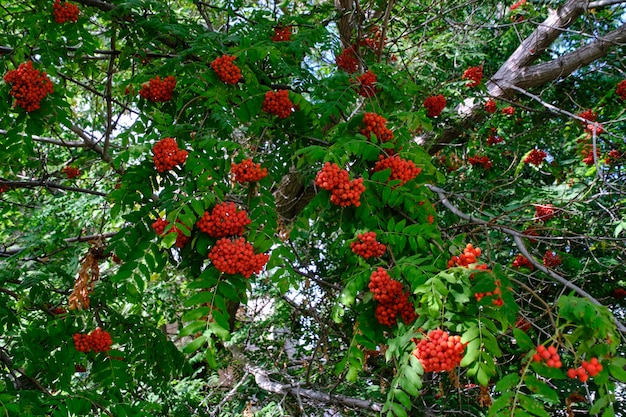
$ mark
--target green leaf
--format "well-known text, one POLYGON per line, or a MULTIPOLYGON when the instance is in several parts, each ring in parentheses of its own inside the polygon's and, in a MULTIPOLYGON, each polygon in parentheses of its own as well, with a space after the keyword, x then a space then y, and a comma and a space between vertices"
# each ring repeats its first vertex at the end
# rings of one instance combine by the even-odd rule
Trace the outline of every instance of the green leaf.
POLYGON ((513 334, 517 344, 522 351, 529 351, 535 348, 534 344, 528 335, 523 331, 517 328, 513 328, 513 334))
POLYGON ((196 351, 202 346, 205 344, 208 338, 203 335, 201 335, 195 339, 188 344, 182 349, 184 353, 190 354, 196 351))
POLYGON ((495 389, 500 392, 504 393, 511 389, 519 383, 520 379, 520 375, 516 373, 512 374, 509 374, 500 379, 495 385, 495 389))
POLYGON ((206 320, 197 320, 191 323, 190 323, 180 330, 179 335, 179 336, 183 337, 191 335, 204 330, 207 326, 207 324, 206 320))
POLYGON ((589 411, 590 415, 596 415, 598 414, 606 408, 609 402, 609 398, 604 396, 599 398, 594 402, 589 411))
POLYGON ((538 379, 531 375, 526 375, 524 382, 530 391, 537 395, 541 396, 548 402, 555 404, 559 404, 559 397, 556 391, 550 387, 544 382, 538 379))

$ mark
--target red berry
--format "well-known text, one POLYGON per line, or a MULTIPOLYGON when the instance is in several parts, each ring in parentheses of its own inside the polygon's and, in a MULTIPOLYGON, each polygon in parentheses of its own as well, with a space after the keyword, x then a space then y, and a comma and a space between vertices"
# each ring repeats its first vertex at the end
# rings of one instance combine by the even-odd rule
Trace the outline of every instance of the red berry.
POLYGON ((282 27, 275 27, 274 30, 274 34, 271 40, 275 42, 289 41, 291 38, 292 30, 292 26, 286 26, 282 27))
POLYGON ((356 78, 356 81, 359 86, 359 94, 364 97, 368 98, 374 96, 376 93, 376 89, 375 85, 377 81, 377 77, 372 71, 368 71, 356 78))
POLYGON ((247 278, 254 273, 259 274, 269 259, 269 255, 263 253, 255 255, 253 246, 242 237, 237 239, 223 238, 217 241, 216 245, 212 248, 208 256, 211 261, 216 268, 221 271, 228 274, 234 274, 238 273, 247 278))
POLYGON ((427 113, 428 117, 436 117, 440 115, 446 105, 446 100, 444 96, 440 94, 435 96, 430 96, 426 98, 423 104, 426 109, 427 109, 427 113))
POLYGON ((148 84, 144 84, 139 92, 140 96, 154 102, 165 102, 171 100, 173 95, 173 91, 176 85, 176 80, 174 76, 168 76, 161 80, 160 76, 156 76, 155 78, 150 79, 148 84))
POLYGON ((237 183, 254 182, 258 181, 267 176, 267 168, 261 168, 260 164, 256 164, 249 158, 238 164, 232 164, 231 168, 231 172, 234 176, 234 179, 237 183))
POLYGON ((52 7, 53 7, 53 17, 57 23, 62 24, 68 22, 77 22, 78 18, 80 12, 78 6, 74 4, 69 3, 65 1, 61 3, 61 0, 56 0, 52 7))
POLYGON ((357 235, 357 241, 352 242, 350 245, 352 251, 356 254, 361 256, 365 258, 376 257, 382 256, 386 250, 386 246, 376 241, 376 233, 372 231, 357 235))
POLYGON ((27 112, 31 112, 39 109, 41 101, 49 94, 53 92, 53 85, 46 73, 33 68, 31 60, 19 65, 18 69, 8 71, 4 78, 7 83, 13 85, 9 93, 15 98, 14 106, 22 107, 27 112))
POLYGON ((172 138, 164 138, 155 144, 152 150, 154 155, 153 160, 157 171, 162 172, 168 171, 179 165, 181 165, 185 162, 189 152, 185 150, 179 150, 176 140, 172 138))
POLYGON ((377 139, 381 142, 388 142, 394 138, 393 132, 386 127, 386 119, 381 116, 374 113, 369 112, 364 114, 363 121, 364 126, 359 132, 369 139, 373 133, 377 139))
POLYGON ((387 181, 400 180, 400 183, 396 186, 401 186, 405 184, 419 175, 422 169, 415 166, 413 161, 403 159, 396 155, 386 157, 382 155, 379 155, 379 160, 375 165, 373 169, 374 172, 382 171, 389 168, 391 169, 391 173, 387 181))
POLYGON ((224 82, 228 84, 237 84, 242 77, 241 70, 232 62, 237 58, 234 56, 223 55, 223 56, 217 58, 211 62, 211 67, 216 73, 219 78, 224 82))
POLYGON ((288 90, 277 90, 276 92, 272 91, 267 91, 265 95, 264 101, 262 105, 262 110, 266 112, 277 116, 283 119, 288 117, 294 109, 294 106, 292 102, 289 98, 289 94, 288 90))
POLYGON ((342 50, 340 54, 336 56, 335 61, 338 67, 343 70, 351 74, 357 71, 359 64, 356 55, 354 47, 349 47, 342 50))
POLYGON ((524 160, 525 163, 529 163, 535 165, 535 166, 539 166, 547 156, 546 152, 543 151, 543 150, 533 149, 529 153, 524 160))
POLYGON ((211 213, 205 212, 203 216, 198 220, 196 224, 201 231, 206 233, 213 237, 218 238, 233 236, 241 236, 245 226, 252 223, 245 211, 237 209, 235 203, 231 202, 225 202, 216 205, 213 209, 211 213))
POLYGON ((482 66, 477 66, 475 67, 470 67, 464 71, 462 79, 466 80, 470 80, 470 82, 466 84, 467 87, 472 88, 478 86, 481 82, 483 75, 483 70, 482 66))

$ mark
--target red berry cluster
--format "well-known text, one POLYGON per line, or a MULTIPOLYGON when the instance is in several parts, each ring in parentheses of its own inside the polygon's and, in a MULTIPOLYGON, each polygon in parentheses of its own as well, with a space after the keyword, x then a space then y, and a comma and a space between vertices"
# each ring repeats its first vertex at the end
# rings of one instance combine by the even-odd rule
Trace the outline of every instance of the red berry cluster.
POLYGON ((53 7, 53 17, 57 23, 62 24, 68 22, 77 22, 79 14, 79 9, 77 5, 66 2, 61 3, 60 0, 56 0, 52 7, 53 7))
POLYGON ((551 251, 547 250, 544 255, 543 260, 543 264, 547 267, 553 268, 561 264, 563 262, 562 261, 556 252, 551 251))
POLYGON ((626 289, 622 288, 617 288, 612 291, 612 296, 617 299, 621 299, 626 298, 626 289))
POLYGON ((544 205, 535 205, 535 217, 536 221, 544 222, 552 218, 557 214, 552 204, 546 204, 544 205))
POLYGON ((524 256, 522 254, 518 254, 515 258, 512 263, 512 267, 518 269, 522 267, 526 267, 532 270, 534 269, 534 265, 524 256))
POLYGON ((457 256, 453 256, 448 262, 448 269, 457 266, 472 269, 486 270, 488 265, 484 264, 477 264, 477 259, 482 253, 481 249, 477 247, 476 248, 470 243, 468 243, 461 254, 457 256))
POLYGON ((531 323, 526 320, 525 318, 521 317, 517 319, 514 326, 519 329, 525 332, 527 332, 529 331, 531 327, 531 323))
POLYGON ((621 152, 615 149, 612 149, 612 150, 608 152, 607 156, 605 159, 605 163, 609 165, 615 164, 617 159, 618 160, 625 157, 626 157, 626 151, 625 153, 621 153, 621 152))
POLYGON ((179 165, 183 164, 185 162, 188 155, 188 151, 179 149, 176 140, 173 138, 164 138, 155 144, 152 150, 154 155, 153 158, 154 164, 158 172, 163 172, 168 171, 179 165))
POLYGON ((217 58, 210 64, 212 68, 216 73, 219 78, 224 82, 228 84, 237 84, 242 77, 241 70, 232 62, 237 58, 234 56, 224 55, 217 58))
POLYGON ((339 168, 337 164, 326 162, 324 166, 318 173, 315 180, 316 185, 324 189, 331 191, 331 202, 342 207, 353 205, 357 207, 360 206, 360 196, 365 190, 362 178, 356 179, 350 181, 348 172, 339 168))
POLYGON ((342 50, 340 54, 336 56, 335 61, 338 67, 346 72, 351 74, 357 71, 359 63, 358 62, 354 48, 352 46, 342 50))
POLYGON ((69 180, 75 178, 81 174, 81 170, 78 168, 70 166, 65 166, 62 170, 62 171, 66 176, 69 180))
POLYGON ((578 379, 583 383, 587 381, 590 377, 595 377, 598 373, 602 371, 603 367, 596 356, 587 361, 583 360, 581 366, 576 369, 572 368, 567 371, 567 376, 572 379, 578 379))
POLYGON ((485 155, 481 156, 476 155, 468 157, 468 161, 472 166, 481 165, 485 170, 489 170, 493 165, 493 164, 489 157, 485 155))
POLYGON ((484 293, 475 293, 474 295, 477 302, 480 302, 483 297, 497 296, 492 301, 493 305, 500 307, 505 304, 502 298, 501 281, 497 279, 495 282, 496 288, 492 291, 484 293))
POLYGON ((487 142, 488 146, 491 146, 495 144, 500 143, 504 140, 501 136, 497 135, 497 129, 492 127, 490 135, 487 138, 487 142))
POLYGON ((424 372, 433 372, 450 371, 459 366, 464 354, 466 344, 461 343, 461 337, 458 335, 452 336, 440 329, 430 331, 426 337, 418 341, 414 340, 417 346, 413 354, 420 362, 424 368, 424 372))
POLYGON ((402 284, 398 281, 391 279, 387 272, 381 266, 375 271, 373 272, 370 278, 369 288, 373 295, 374 300, 378 302, 375 313, 376 317, 380 324, 390 326, 396 323, 398 314, 401 316, 403 321, 408 324, 417 318, 413 304, 409 301, 409 292, 404 292, 402 284))
POLYGON ((162 79, 158 75, 154 78, 150 79, 148 84, 144 84, 139 92, 140 96, 153 102, 165 102, 171 100, 173 95, 173 91, 176 85, 176 80, 174 76, 169 76, 162 79))
POLYGON ((359 86, 359 94, 364 97, 368 98, 374 96, 376 93, 376 89, 375 84, 377 81, 377 77, 372 71, 368 71, 363 74, 357 77, 356 81, 359 86))
POLYGON ((515 111, 514 107, 510 106, 507 107, 502 109, 502 114, 508 115, 512 115, 516 112, 515 111))
POLYGON ((271 39, 273 42, 290 41, 292 32, 292 26, 280 26, 274 28, 274 34, 272 38, 271 39))
POLYGON ((577 116, 583 119, 585 119, 585 122, 583 122, 583 125, 589 124, 586 122, 595 122, 597 118, 597 113, 590 109, 588 109, 578 114, 577 116))
POLYGON ((210 213, 205 212, 203 216, 198 220, 196 224, 201 231, 206 233, 213 237, 218 238, 233 236, 242 236, 245 226, 251 223, 246 211, 238 210, 234 202, 225 202, 216 205, 210 213))
POLYGON ((427 109, 427 113, 428 117, 436 117, 440 115, 446 105, 446 100, 444 96, 440 94, 435 96, 430 96, 425 99, 422 105, 427 109))
POLYGON ((40 101, 45 98, 47 94, 53 93, 53 85, 46 73, 33 68, 31 60, 19 65, 18 69, 8 71, 4 78, 7 83, 12 85, 10 93, 15 99, 14 105, 21 107, 28 112, 40 109, 40 101))
POLYGON ((462 79, 466 80, 470 80, 470 82, 466 84, 467 87, 472 88, 477 86, 481 83, 483 75, 483 69, 482 64, 481 66, 471 67, 465 70, 463 74, 462 79))
POLYGON ((374 165, 373 172, 382 171, 389 168, 391 169, 391 174, 388 179, 388 181, 396 180, 400 180, 399 186, 403 185, 414 178, 419 175, 422 169, 418 167, 416 167, 413 161, 403 159, 396 155, 387 157, 379 154, 379 161, 374 165))
POLYGON ((489 99, 485 102, 484 107, 485 111, 488 113, 492 114, 496 112, 497 110, 497 105, 496 101, 492 99, 489 99))
POLYGON ((588 136, 591 136, 595 134, 597 136, 603 133, 604 131, 603 125, 598 123, 590 123, 585 126, 585 133, 586 131, 588 136))
POLYGON ((0 194, 1 194, 9 190, 10 188, 10 186, 6 185, 0 185, 0 194))
POLYGON ((383 255, 386 250, 386 246, 376 241, 376 233, 371 231, 357 235, 357 241, 351 242, 350 247, 352 251, 356 254, 361 256, 367 259, 371 257, 379 257, 383 255))
MULTIPOLYGON (((175 242, 175 246, 179 248, 183 248, 186 244, 189 241, 190 237, 185 235, 182 230, 174 226, 167 233, 176 233, 177 237, 175 242)), ((169 225, 169 221, 160 218, 151 224, 152 229, 160 236, 164 236, 166 227, 169 225)))
POLYGON ((532 360, 535 362, 544 362, 548 367, 557 368, 561 368, 562 364, 561 360, 556 348, 552 345, 547 348, 543 345, 539 345, 536 349, 537 353, 533 354, 532 360))
POLYGON ((227 238, 223 238, 217 241, 216 245, 212 248, 208 256, 211 261, 216 268, 221 271, 228 274, 234 274, 239 273, 248 279, 253 273, 259 273, 263 268, 269 259, 269 255, 263 253, 255 255, 253 246, 242 237, 235 239, 227 238))
POLYGON ((112 344, 112 339, 109 332, 103 330, 99 327, 98 327, 88 334, 82 334, 78 333, 74 334, 73 338, 76 350, 80 352, 89 352, 92 350, 96 352, 105 352, 109 351, 112 344))
POLYGON ((626 80, 623 80, 619 82, 616 88, 616 93, 620 98, 622 100, 626 100, 626 80))
POLYGON ((293 110, 294 106, 292 102, 289 98, 289 94, 288 90, 278 90, 275 92, 271 91, 267 91, 265 95, 264 101, 262 105, 262 110, 268 113, 273 114, 281 118, 286 118, 290 115, 293 110))
POLYGON ((234 176, 234 181, 240 183, 251 182, 255 182, 260 180, 267 176, 267 168, 261 168, 260 164, 253 162, 251 158, 247 159, 238 164, 232 164, 231 168, 231 172, 234 176))
MULTIPOLYGON (((379 27, 375 25, 370 28, 369 31, 370 36, 366 36, 365 38, 361 40, 359 44, 363 46, 367 47, 373 50, 377 50, 380 45, 382 35, 381 31, 379 27)), ((383 41, 386 42, 387 38, 383 41)))
POLYGON ((538 166, 544 161, 547 156, 546 152, 542 150, 534 149, 532 149, 528 154, 524 160, 524 163, 529 163, 538 166))
POLYGON ((386 127, 387 120, 383 117, 375 113, 365 112, 363 119, 363 123, 365 126, 361 128, 360 133, 369 139, 373 133, 380 142, 388 142, 394 138, 394 133, 386 127))

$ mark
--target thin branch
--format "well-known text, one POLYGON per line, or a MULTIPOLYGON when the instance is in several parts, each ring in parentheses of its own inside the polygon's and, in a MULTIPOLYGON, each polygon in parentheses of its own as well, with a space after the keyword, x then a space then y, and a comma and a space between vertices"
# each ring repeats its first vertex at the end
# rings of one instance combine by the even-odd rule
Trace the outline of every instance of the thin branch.
MULTIPOLYGON (((68 244, 71 243, 86 242, 98 239, 107 239, 113 237, 118 233, 114 232, 110 232, 108 233, 97 234, 78 236, 64 239, 64 242, 68 244)), ((23 251, 27 248, 21 247, 6 247, 4 248, 0 248, 0 257, 7 257, 15 255, 22 251, 23 251)))
POLYGON ((7 186, 11 188, 34 188, 41 187, 51 189, 56 189, 93 195, 105 197, 109 194, 107 193, 94 190, 70 186, 63 185, 44 180, 20 181, 14 181, 0 180, 0 186, 7 186))
MULTIPOLYGON (((54 139, 52 138, 39 136, 35 135, 31 135, 30 138, 37 142, 47 143, 70 148, 78 148, 91 147, 83 141, 66 141, 54 139)), ((0 135, 8 135, 8 131, 0 128, 0 135)), ((18 136, 29 137, 26 133, 18 133, 18 136)))
MULTIPOLYGON (((449 201, 444 190, 432 185, 426 184, 429 189, 437 194, 442 204, 451 212, 459 217, 472 223, 484 225, 490 228, 497 229, 512 236, 519 251, 539 270, 543 272, 556 281, 597 305, 604 306, 596 298, 579 287, 535 260, 526 247, 522 239, 524 235, 518 231, 511 228, 490 222, 463 212, 449 201)), ((626 333, 626 327, 613 316, 615 325, 622 333, 626 333)))
POLYGON ((258 366, 251 364, 243 354, 239 347, 234 344, 230 344, 228 348, 233 355, 234 359, 244 364, 244 370, 254 376, 256 384, 263 390, 274 393, 293 396, 297 398, 302 397, 318 402, 329 404, 336 404, 345 406, 371 410, 379 412, 382 411, 382 404, 367 400, 339 395, 332 395, 325 392, 309 389, 301 388, 300 385, 284 384, 271 380, 268 371, 258 366))

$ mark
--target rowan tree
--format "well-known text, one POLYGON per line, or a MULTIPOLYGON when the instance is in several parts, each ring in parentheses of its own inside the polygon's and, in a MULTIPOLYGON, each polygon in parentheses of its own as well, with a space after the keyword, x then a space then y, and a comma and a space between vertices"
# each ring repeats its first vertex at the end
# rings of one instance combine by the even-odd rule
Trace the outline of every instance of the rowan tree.
POLYGON ((626 43, 626 0, 493 1, 282 2, 167 0, 34 0, 0 6, 5 31, 0 41, 0 158, 0 415, 15 416, 445 415, 516 416, 624 415, 626 260, 626 151, 624 47, 626 43))

